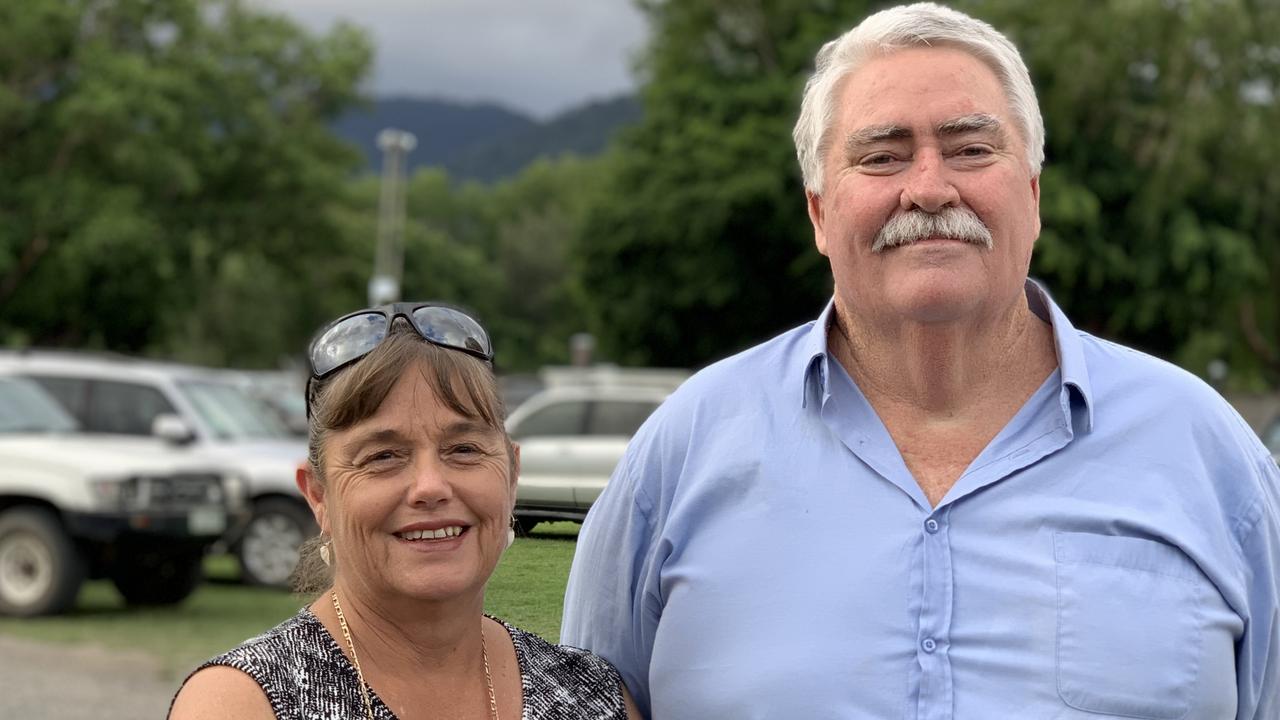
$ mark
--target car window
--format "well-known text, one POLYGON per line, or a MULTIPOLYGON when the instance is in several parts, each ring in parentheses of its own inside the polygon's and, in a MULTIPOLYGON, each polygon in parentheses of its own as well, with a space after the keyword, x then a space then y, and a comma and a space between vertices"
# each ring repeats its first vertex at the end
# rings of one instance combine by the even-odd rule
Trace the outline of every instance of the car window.
POLYGON ((39 385, 45 392, 59 403, 64 409, 83 424, 86 415, 89 390, 89 383, 86 379, 64 377, 31 375, 25 377, 39 385))
POLYGON ((174 408, 159 390, 145 385, 112 381, 95 381, 91 381, 88 406, 85 418, 85 432, 148 436, 152 434, 152 425, 156 416, 163 414, 177 414, 174 408))
POLYGON ((579 435, 583 434, 586 415, 587 405, 585 401, 564 401, 548 405, 528 415, 512 433, 514 439, 529 437, 579 435))
POLYGON ((657 403, 649 401, 598 401, 593 404, 588 427, 588 435, 631 436, 657 407, 657 403))
POLYGON ((179 383, 180 390, 194 407, 201 418, 211 429, 215 436, 224 440, 275 439, 289 437, 288 431, 267 407, 239 387, 227 383, 203 381, 186 381, 179 383))
POLYGON ((52 432, 57 433, 75 431, 78 425, 74 418, 61 407, 59 403, 35 382, 20 378, 0 378, 0 433, 52 432))

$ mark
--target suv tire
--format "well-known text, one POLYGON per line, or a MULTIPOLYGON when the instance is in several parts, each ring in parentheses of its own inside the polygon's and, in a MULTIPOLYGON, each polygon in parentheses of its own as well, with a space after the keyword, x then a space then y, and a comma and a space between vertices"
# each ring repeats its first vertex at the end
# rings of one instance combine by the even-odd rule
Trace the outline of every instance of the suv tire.
POLYGON ((236 546, 236 554, 240 564, 242 581, 250 585, 288 589, 290 577, 297 564, 299 546, 319 531, 309 509, 297 502, 284 498, 266 498, 255 503, 252 516, 236 546))
POLYGON ((0 513, 0 614, 23 617, 59 613, 73 605, 86 574, 85 561, 52 511, 38 507, 16 507, 0 513))
POLYGON ((176 604, 187 598, 203 580, 203 548, 176 550, 141 549, 134 553, 122 554, 111 575, 113 583, 129 605, 141 606, 168 605, 176 604))

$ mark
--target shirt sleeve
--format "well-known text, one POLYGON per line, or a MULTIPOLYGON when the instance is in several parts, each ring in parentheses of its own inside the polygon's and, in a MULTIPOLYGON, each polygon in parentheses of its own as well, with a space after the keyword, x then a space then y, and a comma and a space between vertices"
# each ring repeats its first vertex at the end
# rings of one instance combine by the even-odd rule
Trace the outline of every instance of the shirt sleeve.
POLYGON ((1280 717, 1280 469, 1270 457, 1260 459, 1262 492, 1259 502, 1242 524, 1241 545, 1244 556, 1249 609, 1245 632, 1237 646, 1238 720, 1272 720, 1280 717))
POLYGON ((657 563, 651 514, 653 510, 639 475, 645 464, 637 459, 644 442, 637 436, 589 513, 580 532, 565 597, 561 643, 588 649, 610 661, 618 670, 644 716, 650 714, 649 667, 660 610, 656 587, 657 563))

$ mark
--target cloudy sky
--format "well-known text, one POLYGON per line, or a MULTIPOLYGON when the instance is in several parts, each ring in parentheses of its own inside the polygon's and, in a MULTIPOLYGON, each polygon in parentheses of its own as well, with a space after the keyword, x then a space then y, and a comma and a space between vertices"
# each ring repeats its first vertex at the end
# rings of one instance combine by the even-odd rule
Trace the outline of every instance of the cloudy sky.
POLYGON ((401 95, 494 101, 543 118, 592 99, 614 96, 634 88, 631 69, 634 57, 647 38, 646 21, 628 0, 340 0, 253 0, 259 5, 285 13, 309 29, 324 31, 341 17, 364 27, 375 42, 377 53, 369 89, 373 95, 401 95))

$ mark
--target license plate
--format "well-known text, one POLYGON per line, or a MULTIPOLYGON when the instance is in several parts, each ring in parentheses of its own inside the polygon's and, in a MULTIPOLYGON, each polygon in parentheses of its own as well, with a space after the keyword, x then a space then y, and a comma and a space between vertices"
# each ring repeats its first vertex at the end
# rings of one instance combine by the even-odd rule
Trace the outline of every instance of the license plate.
POLYGON ((188 523, 190 532, 195 535, 214 535, 221 534, 226 528, 226 514, 222 508, 214 507, 197 508, 189 512, 188 523))

